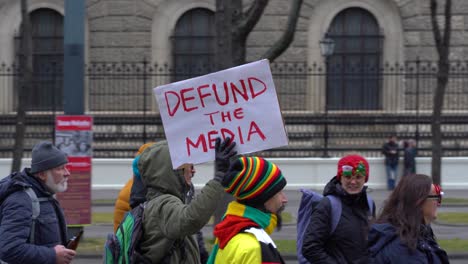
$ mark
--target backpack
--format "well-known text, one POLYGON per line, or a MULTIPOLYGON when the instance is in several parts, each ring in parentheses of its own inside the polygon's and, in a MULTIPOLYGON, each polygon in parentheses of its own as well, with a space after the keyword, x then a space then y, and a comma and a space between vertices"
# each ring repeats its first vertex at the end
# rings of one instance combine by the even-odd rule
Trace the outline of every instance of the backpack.
MULTIPOLYGON (((115 234, 112 233, 108 234, 106 242, 104 246, 104 263, 108 264, 112 264, 151 263, 151 261, 144 257, 140 252, 140 244, 143 232, 144 211, 148 201, 141 203, 126 213, 122 221, 119 225, 115 234)), ((177 247, 182 247, 181 241, 175 240, 172 245, 170 250, 161 262, 162 264, 169 263, 171 255, 177 247)), ((158 192, 157 194, 153 199, 163 194, 158 192)))
MULTIPOLYGON (((302 254, 302 248, 304 236, 305 233, 310 221, 310 218, 314 209, 320 202, 324 197, 324 196, 314 191, 306 189, 301 189, 302 195, 300 203, 298 210, 297 225, 297 250, 298 260, 300 264, 309 264, 302 254)), ((342 210, 342 206, 340 198, 334 195, 327 195, 326 197, 330 200, 331 206, 331 229, 330 234, 332 234, 336 229, 339 221, 341 217, 342 210)), ((371 197, 367 194, 367 202, 370 209, 369 215, 373 215, 374 203, 371 197)))
MULTIPOLYGON (((35 240, 35 228, 38 216, 40 215, 40 203, 51 200, 49 198, 45 197, 38 198, 31 186, 24 184, 15 184, 15 178, 18 172, 14 172, 0 181, 0 206, 6 198, 13 193, 17 191, 24 191, 30 197, 32 205, 32 221, 29 238, 29 243, 34 244, 35 240)), ((0 210, 0 224, 1 226, 2 213, 0 210)))
POLYGON ((104 249, 104 263, 108 264, 112 264, 116 263, 120 264, 133 263, 145 263, 149 262, 139 253, 139 246, 143 231, 142 226, 143 222, 144 210, 147 204, 146 202, 140 204, 125 214, 125 215, 122 221, 119 225, 115 234, 108 234, 104 249))

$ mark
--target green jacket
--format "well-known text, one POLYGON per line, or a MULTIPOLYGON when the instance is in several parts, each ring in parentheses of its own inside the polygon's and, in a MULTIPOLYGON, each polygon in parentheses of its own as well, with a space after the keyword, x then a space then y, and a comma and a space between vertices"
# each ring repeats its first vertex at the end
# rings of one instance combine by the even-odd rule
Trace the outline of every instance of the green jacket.
POLYGON ((223 195, 224 190, 219 182, 212 180, 208 182, 197 197, 189 204, 185 204, 185 194, 189 189, 182 175, 173 170, 167 142, 161 141, 146 149, 141 155, 138 166, 143 182, 148 188, 148 192, 146 196, 148 202, 144 211, 143 236, 141 243, 141 253, 154 263, 160 263, 165 256, 171 251, 170 258, 170 263, 200 263, 198 247, 194 234, 204 226, 210 219, 223 195))

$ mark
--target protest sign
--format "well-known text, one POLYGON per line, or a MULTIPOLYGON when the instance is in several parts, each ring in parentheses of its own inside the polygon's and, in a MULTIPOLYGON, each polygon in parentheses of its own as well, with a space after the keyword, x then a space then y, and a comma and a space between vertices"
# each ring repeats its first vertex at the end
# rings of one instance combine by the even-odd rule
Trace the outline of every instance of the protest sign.
POLYGON ((214 148, 216 137, 231 137, 237 144, 238 153, 248 153, 283 146, 289 144, 287 138, 270 69, 268 60, 261 60, 221 71, 190 79, 156 87, 153 91, 158 103, 163 124, 170 151, 173 167, 176 168, 185 163, 199 163, 214 160, 214 148))

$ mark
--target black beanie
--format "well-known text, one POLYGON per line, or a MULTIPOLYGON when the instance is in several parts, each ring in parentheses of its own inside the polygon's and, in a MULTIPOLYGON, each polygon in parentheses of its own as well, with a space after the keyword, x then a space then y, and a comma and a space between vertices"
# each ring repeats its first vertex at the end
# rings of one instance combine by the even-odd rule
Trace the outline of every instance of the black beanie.
POLYGON ((64 164, 68 163, 67 157, 65 153, 57 148, 50 142, 43 141, 35 145, 32 151, 31 173, 34 174, 40 172, 60 166, 64 164))

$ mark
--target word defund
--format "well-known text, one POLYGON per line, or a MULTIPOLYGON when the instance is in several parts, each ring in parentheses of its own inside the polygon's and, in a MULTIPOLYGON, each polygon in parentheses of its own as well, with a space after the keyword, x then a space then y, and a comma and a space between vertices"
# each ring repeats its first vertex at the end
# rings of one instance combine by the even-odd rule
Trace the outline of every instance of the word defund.
POLYGON ((174 116, 179 110, 185 112, 191 112, 206 107, 206 102, 213 99, 217 105, 222 106, 230 104, 236 104, 242 100, 247 101, 252 100, 266 91, 267 87, 265 83, 259 79, 254 77, 248 77, 245 79, 240 79, 238 84, 232 82, 224 81, 222 87, 218 86, 214 83, 210 84, 203 84, 197 87, 192 87, 181 89, 177 91, 167 91, 163 94, 165 99, 169 116, 174 116))

